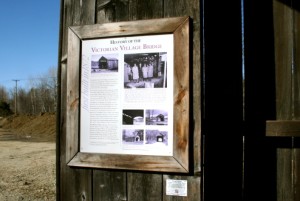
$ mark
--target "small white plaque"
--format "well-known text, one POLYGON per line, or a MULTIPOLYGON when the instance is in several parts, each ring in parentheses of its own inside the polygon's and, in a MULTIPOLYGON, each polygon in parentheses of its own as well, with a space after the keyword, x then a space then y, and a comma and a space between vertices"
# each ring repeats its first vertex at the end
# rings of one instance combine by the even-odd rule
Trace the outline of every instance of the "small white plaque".
POLYGON ((187 196, 187 180, 172 180, 168 179, 167 181, 166 179, 166 195, 179 196, 187 196))

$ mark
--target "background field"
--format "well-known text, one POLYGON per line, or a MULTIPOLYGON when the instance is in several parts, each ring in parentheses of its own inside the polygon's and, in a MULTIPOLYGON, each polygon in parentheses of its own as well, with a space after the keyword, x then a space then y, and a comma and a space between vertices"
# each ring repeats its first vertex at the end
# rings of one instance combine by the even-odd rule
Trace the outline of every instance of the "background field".
POLYGON ((56 183, 55 148, 55 114, 42 114, 38 115, 24 115, 12 116, 5 118, 0 118, 0 158, 1 162, 0 171, 0 200, 7 201, 13 200, 34 201, 40 201, 55 200, 56 192, 56 183))

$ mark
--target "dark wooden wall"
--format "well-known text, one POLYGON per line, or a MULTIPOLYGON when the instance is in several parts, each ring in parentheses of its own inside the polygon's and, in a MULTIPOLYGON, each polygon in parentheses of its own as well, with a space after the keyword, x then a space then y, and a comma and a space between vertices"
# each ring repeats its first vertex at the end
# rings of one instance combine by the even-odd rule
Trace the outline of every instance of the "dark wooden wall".
POLYGON ((79 200, 112 201, 120 200, 137 201, 201 201, 220 200, 220 195, 227 200, 241 200, 296 201, 300 200, 299 136, 278 137, 268 133, 266 121, 273 120, 275 127, 283 121, 294 122, 300 119, 300 60, 299 53, 300 7, 298 0, 253 0, 249 1, 195 0, 61 0, 59 64, 59 82, 60 98, 58 116, 57 170, 58 186, 58 200, 69 201, 79 200), (66 73, 68 69, 67 62, 67 26, 172 17, 189 15, 192 20, 192 67, 191 72, 192 92, 191 96, 192 110, 191 124, 192 136, 192 152, 193 169, 189 175, 166 174, 158 173, 69 168, 66 163, 67 156, 66 115, 66 73), (165 186, 167 179, 183 179, 188 181, 188 197, 166 196, 165 186), (200 152, 203 144, 204 153, 200 152))
POLYGON ((281 201, 293 201, 300 200, 299 163, 299 115, 300 111, 299 102, 299 27, 299 1, 293 0, 270 0, 216 1, 203 0, 204 4, 203 23, 204 42, 202 66, 203 70, 203 88, 202 129, 204 148, 203 170, 204 174, 204 201, 211 201, 218 200, 221 194, 222 199, 250 201, 256 200, 281 201), (281 130, 282 134, 289 135, 280 137, 270 134, 276 128, 276 133, 284 127, 288 130, 281 130))
POLYGON ((242 167, 243 144, 242 133, 243 111, 243 92, 242 69, 242 50, 241 19, 241 1, 224 1, 220 0, 214 1, 208 0, 204 0, 203 25, 204 48, 203 49, 203 96, 203 128, 204 144, 204 201, 227 200, 242 200, 242 184, 243 180, 242 167))
POLYGON ((245 138, 244 151, 244 196, 245 200, 249 201, 258 199, 258 195, 260 200, 276 201, 276 150, 266 137, 266 133, 265 129, 267 120, 272 120, 276 118, 275 87, 274 41, 273 18, 272 0, 261 1, 257 0, 251 1, 244 1, 244 38, 245 44, 244 55, 245 72, 244 105, 244 134, 245 138))
POLYGON ((260 200, 279 201, 296 201, 300 199, 299 171, 299 129, 300 123, 299 90, 299 30, 300 26, 299 19, 299 1, 291 0, 272 0, 262 1, 255 0, 251 1, 244 1, 244 13, 245 57, 245 95, 244 118, 245 122, 244 183, 244 200, 256 200, 258 195, 260 200))
POLYGON ((194 0, 103 0, 61 0, 60 39, 59 58, 60 62, 59 67, 59 90, 60 98, 58 116, 58 138, 57 149, 58 155, 57 157, 58 169, 57 173, 58 189, 57 199, 65 201, 90 200, 97 201, 115 201, 119 200, 138 201, 158 201, 162 200, 167 201, 178 200, 201 201, 200 187, 201 183, 201 169, 200 140, 201 136, 200 132, 201 122, 200 99, 200 1, 194 0), (67 50, 67 28, 70 26, 135 20, 174 17, 177 16, 190 16, 192 20, 192 68, 191 66, 192 92, 191 96, 192 104, 192 115, 191 119, 192 131, 192 148, 190 161, 193 160, 193 167, 189 175, 184 175, 153 173, 136 172, 130 171, 114 171, 90 169, 71 168, 67 166, 66 162, 68 149, 66 145, 67 138, 66 133, 66 113, 67 107, 66 102, 66 73, 68 69, 67 63, 68 59, 67 50), (188 181, 188 197, 167 196, 165 187, 167 179, 182 179, 188 181))
POLYGON ((287 130, 290 130, 288 125, 294 122, 294 125, 300 125, 300 41, 300 37, 299 33, 300 29, 300 6, 299 1, 293 0, 289 1, 283 0, 273 0, 273 7, 274 16, 275 50, 276 76, 276 107, 277 111, 275 124, 284 123, 283 127, 283 133, 277 140, 282 141, 286 141, 285 146, 278 147, 277 152, 277 201, 296 201, 300 200, 300 166, 299 162, 300 158, 300 145, 299 140, 300 134, 299 127, 298 130, 294 127, 288 136, 284 136, 287 130))

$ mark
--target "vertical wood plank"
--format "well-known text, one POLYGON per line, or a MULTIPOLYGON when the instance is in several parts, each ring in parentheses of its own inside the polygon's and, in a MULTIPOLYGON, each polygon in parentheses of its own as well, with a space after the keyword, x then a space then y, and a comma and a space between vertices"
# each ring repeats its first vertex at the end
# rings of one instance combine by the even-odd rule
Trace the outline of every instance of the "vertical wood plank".
POLYGON ((294 114, 296 119, 300 119, 300 17, 299 2, 295 0, 294 0, 295 4, 298 2, 298 7, 295 7, 294 10, 294 52, 295 50, 294 55, 294 74, 294 114))
POLYGON ((74 26, 78 25, 93 24, 95 23, 95 10, 96 0, 76 0, 72 0, 72 2, 70 5, 72 8, 73 16, 72 21, 72 25, 74 26))
MULTIPOLYGON (((60 147, 59 152, 60 160, 59 158, 60 164, 60 177, 59 181, 60 191, 60 195, 59 200, 64 200, 67 196, 64 194, 71 191, 71 188, 68 187, 68 169, 66 165, 66 109, 66 95, 67 78, 66 80, 67 72, 66 61, 63 61, 60 67, 61 78, 60 85, 60 89, 61 101, 60 108, 61 106, 60 126, 59 141, 60 147)), ((61 61, 63 56, 67 54, 67 50, 68 28, 67 28, 71 23, 71 18, 70 20, 71 15, 66 15, 66 13, 70 13, 70 7, 66 5, 71 4, 70 0, 63 0, 61 4, 63 10, 61 15, 62 27, 60 31, 60 36, 61 44, 60 43, 61 54, 59 55, 61 61)))
POLYGON ((164 15, 165 17, 180 16, 188 15, 192 17, 193 18, 195 22, 199 22, 200 16, 200 3, 198 0, 180 1, 165 0, 164 3, 164 15))
MULTIPOLYGON (((294 81, 293 85, 294 91, 294 119, 299 120, 300 118, 300 6, 299 1, 293 0, 293 4, 294 6, 293 10, 294 14, 293 18, 294 22, 294 64, 293 79, 294 81)), ((294 159, 293 157, 294 165, 294 172, 293 176, 294 180, 294 196, 295 196, 294 200, 296 201, 300 200, 300 150, 298 146, 296 149, 295 147, 293 152, 294 156, 294 159)))
MULTIPOLYGON (((164 16, 167 17, 186 15, 190 16, 192 20, 191 35, 191 47, 193 47, 191 54, 192 54, 192 66, 190 74, 193 75, 191 82, 192 82, 190 91, 191 93, 192 108, 191 110, 193 113, 191 119, 194 123, 193 138, 193 143, 190 144, 193 145, 194 167, 194 173, 200 175, 201 167, 201 105, 201 72, 200 63, 201 65, 200 49, 201 45, 200 44, 200 2, 197 0, 184 1, 164 0, 164 16)), ((191 124, 192 127, 192 121, 191 124)))
POLYGON ((294 200, 294 196, 292 182, 293 184, 292 171, 292 162, 293 154, 291 149, 278 149, 277 152, 277 169, 278 167, 277 176, 277 201, 292 201, 294 200))
POLYGON ((94 171, 93 174, 93 200, 96 201, 123 201, 127 200, 126 187, 126 173, 124 172, 102 171, 94 171))
MULTIPOLYGON (((96 0, 81 0, 76 2, 80 2, 81 8, 80 11, 81 11, 80 18, 80 24, 83 25, 94 24, 96 20, 95 18, 96 8, 96 0)), ((80 7, 76 7, 79 8, 80 8, 80 7)))
POLYGON ((66 117, 67 117, 66 121, 67 125, 66 136, 66 162, 68 163, 78 151, 77 145, 78 143, 78 137, 75 136, 79 134, 79 127, 78 123, 79 115, 79 95, 80 97, 79 87, 80 63, 79 51, 80 47, 80 40, 75 33, 71 30, 69 30, 68 39, 68 56, 73 59, 68 59, 67 78, 66 76, 67 82, 67 103, 66 108, 67 106, 66 117), (68 67, 73 65, 73 68, 68 67))
POLYGON ((96 18, 97 23, 104 23, 113 22, 115 20, 113 7, 111 1, 105 0, 98 0, 97 3, 97 20, 96 18))
MULTIPOLYGON (((194 173, 200 177, 201 173, 201 162, 202 164, 201 157, 201 125, 201 93, 202 95, 201 88, 201 81, 202 83, 201 74, 201 57, 200 46, 201 48, 200 39, 200 20, 195 17, 196 19, 193 20, 193 48, 193 70, 192 68, 191 73, 193 76, 192 81, 191 79, 192 85, 192 89, 191 91, 193 95, 192 94, 193 107, 192 112, 193 110, 193 118, 191 124, 190 122, 192 128, 194 128, 193 139, 193 144, 194 166, 194 173)), ((194 192, 199 192, 200 194, 199 190, 194 192)))
MULTIPOLYGON (((61 15, 62 27, 60 33, 60 41, 61 39, 60 49, 61 51, 59 56, 61 59, 64 58, 62 62, 61 69, 61 82, 60 86, 61 92, 61 106, 60 129, 60 147, 59 152, 60 158, 60 200, 92 200, 91 171, 82 169, 72 169, 67 166, 66 162, 70 159, 71 155, 69 151, 71 145, 67 135, 68 129, 66 125, 67 119, 70 118, 67 114, 68 107, 67 102, 67 78, 68 66, 65 64, 67 60, 68 40, 68 27, 74 25, 79 25, 85 23, 94 23, 94 14, 95 0, 80 1, 68 0, 63 0, 62 7, 62 17, 61 15)), ((78 83, 78 77, 77 80, 78 83)))
POLYGON ((65 159, 65 145, 65 137, 61 134, 66 132, 66 126, 65 122, 66 118, 66 109, 65 111, 66 105, 66 97, 61 94, 66 94, 66 79, 63 79, 63 77, 66 77, 66 65, 67 64, 63 63, 59 65, 60 73, 57 74, 60 75, 59 79, 59 83, 61 84, 58 85, 59 89, 58 90, 60 102, 57 107, 60 108, 59 114, 58 119, 59 117, 59 121, 58 125, 59 129, 57 130, 58 134, 57 141, 57 151, 56 149, 57 155, 56 154, 57 160, 57 169, 59 169, 59 177, 56 178, 57 182, 58 189, 57 190, 58 194, 57 195, 57 200, 61 200, 61 198, 64 186, 64 177, 63 170, 64 172, 66 166, 65 159))
POLYGON ((292 73, 293 51, 293 13, 292 9, 288 6, 276 0, 273 1, 274 25, 274 30, 275 52, 276 78, 276 97, 277 105, 276 103, 277 119, 280 120, 288 120, 292 118, 292 73))
POLYGON ((190 58, 190 54, 189 49, 190 41, 182 40, 182 38, 189 38, 189 28, 190 22, 186 21, 182 26, 182 28, 175 31, 173 35, 174 37, 174 47, 181 47, 176 51, 174 53, 174 58, 176 58, 176 62, 174 66, 174 89, 176 89, 173 94, 174 100, 173 99, 174 104, 173 109, 175 114, 181 114, 179 115, 175 115, 173 120, 174 124, 173 128, 174 134, 178 136, 175 138, 173 143, 176 148, 173 152, 173 156, 177 158, 176 159, 186 170, 190 170, 187 154, 190 150, 190 144, 186 143, 191 141, 190 136, 190 124, 189 120, 190 116, 190 108, 186 107, 190 102, 190 80, 189 76, 190 68, 186 68, 190 66, 190 59, 185 58, 190 58))
MULTIPOLYGON (((273 0, 274 21, 275 53, 276 75, 276 80, 277 120, 290 120, 294 118, 297 110, 296 107, 296 97, 299 92, 295 90, 297 86, 296 81, 296 71, 292 69, 297 67, 297 53, 300 54, 297 50, 297 46, 295 42, 297 37, 295 33, 297 26, 295 22, 296 18, 295 12, 291 4, 286 4, 277 0, 273 0)), ((296 152, 292 147, 289 149, 283 149, 279 148, 277 151, 277 201, 296 201, 295 196, 296 196, 295 185, 295 173, 298 169, 295 165, 296 152)))
POLYGON ((294 201, 296 201, 300 200, 300 150, 299 148, 295 148, 297 149, 294 149, 294 161, 293 159, 294 163, 294 201))
POLYGON ((61 195, 60 200, 71 200, 69 201, 77 200, 81 201, 92 200, 92 196, 91 193, 92 189, 91 180, 91 176, 90 171, 89 171, 82 169, 71 169, 66 166, 62 168, 61 173, 61 195))
POLYGON ((163 201, 201 201, 200 185, 201 159, 201 115, 201 73, 200 66, 201 62, 200 57, 200 13, 200 1, 194 0, 185 1, 175 0, 164 0, 164 17, 182 16, 187 15, 191 17, 191 36, 190 45, 192 49, 190 49, 191 58, 193 62, 191 66, 190 73, 192 75, 191 79, 190 98, 192 106, 191 110, 192 112, 190 119, 190 125, 193 129, 191 131, 191 138, 190 146, 192 146, 191 150, 193 150, 192 156, 194 157, 189 159, 193 161, 193 170, 191 170, 194 174, 199 176, 184 176, 164 175, 163 180, 163 201), (187 180, 188 184, 188 197, 172 196, 166 196, 166 179, 180 179, 187 180))
POLYGON ((128 200, 133 201, 161 201, 162 199, 162 175, 158 174, 135 173, 133 173, 129 172, 128 174, 127 172, 128 196, 128 200))
POLYGON ((61 196, 61 166, 60 162, 61 150, 62 149, 61 144, 62 139, 61 138, 61 133, 66 130, 65 129, 65 124, 61 123, 65 121, 65 103, 64 96, 61 95, 64 90, 65 89, 61 87, 66 85, 62 81, 62 77, 66 75, 65 74, 66 65, 64 61, 63 63, 61 58, 63 53, 62 48, 63 41, 62 38, 62 32, 64 28, 63 25, 63 14, 64 0, 60 0, 60 12, 59 31, 59 47, 58 51, 57 78, 57 100, 56 121, 56 200, 60 200, 61 196))
POLYGON ((165 175, 164 174, 163 181, 164 192, 163 197, 163 201, 199 201, 201 200, 200 195, 201 194, 196 192, 200 192, 200 183, 201 185, 200 177, 187 176, 165 175), (175 180, 187 180, 187 196, 174 196, 166 195, 166 183, 168 179, 175 180))
POLYGON ((163 17, 163 1, 159 0, 150 0, 144 1, 146 0, 129 0, 129 20, 135 20, 148 19, 159 18, 163 17))
POLYGON ((97 23, 104 23, 113 22, 124 21, 128 20, 128 14, 129 4, 128 0, 111 1, 107 0, 98 0, 97 3, 97 20, 96 18, 97 23))

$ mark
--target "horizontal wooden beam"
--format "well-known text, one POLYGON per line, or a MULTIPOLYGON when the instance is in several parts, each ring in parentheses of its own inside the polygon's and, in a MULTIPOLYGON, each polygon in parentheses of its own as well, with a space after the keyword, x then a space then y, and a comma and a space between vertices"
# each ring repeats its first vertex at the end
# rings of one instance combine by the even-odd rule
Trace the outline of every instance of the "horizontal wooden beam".
POLYGON ((76 167, 100 169, 104 169, 127 170, 143 171, 160 172, 169 172, 184 173, 188 173, 188 170, 184 169, 176 159, 170 156, 160 156, 156 157, 150 156, 143 156, 137 157, 129 155, 109 154, 95 154, 78 152, 76 155, 68 164, 71 167, 76 167))
POLYGON ((139 20, 127 22, 128 21, 122 22, 118 22, 98 24, 78 26, 71 26, 70 28, 81 40, 97 38, 114 37, 121 37, 152 34, 159 34, 174 33, 176 29, 189 20, 189 16, 182 16, 184 17, 160 18, 162 19, 139 20))
POLYGON ((287 137, 300 137, 300 120, 269 120, 267 121, 266 122, 266 136, 270 136, 287 137))

